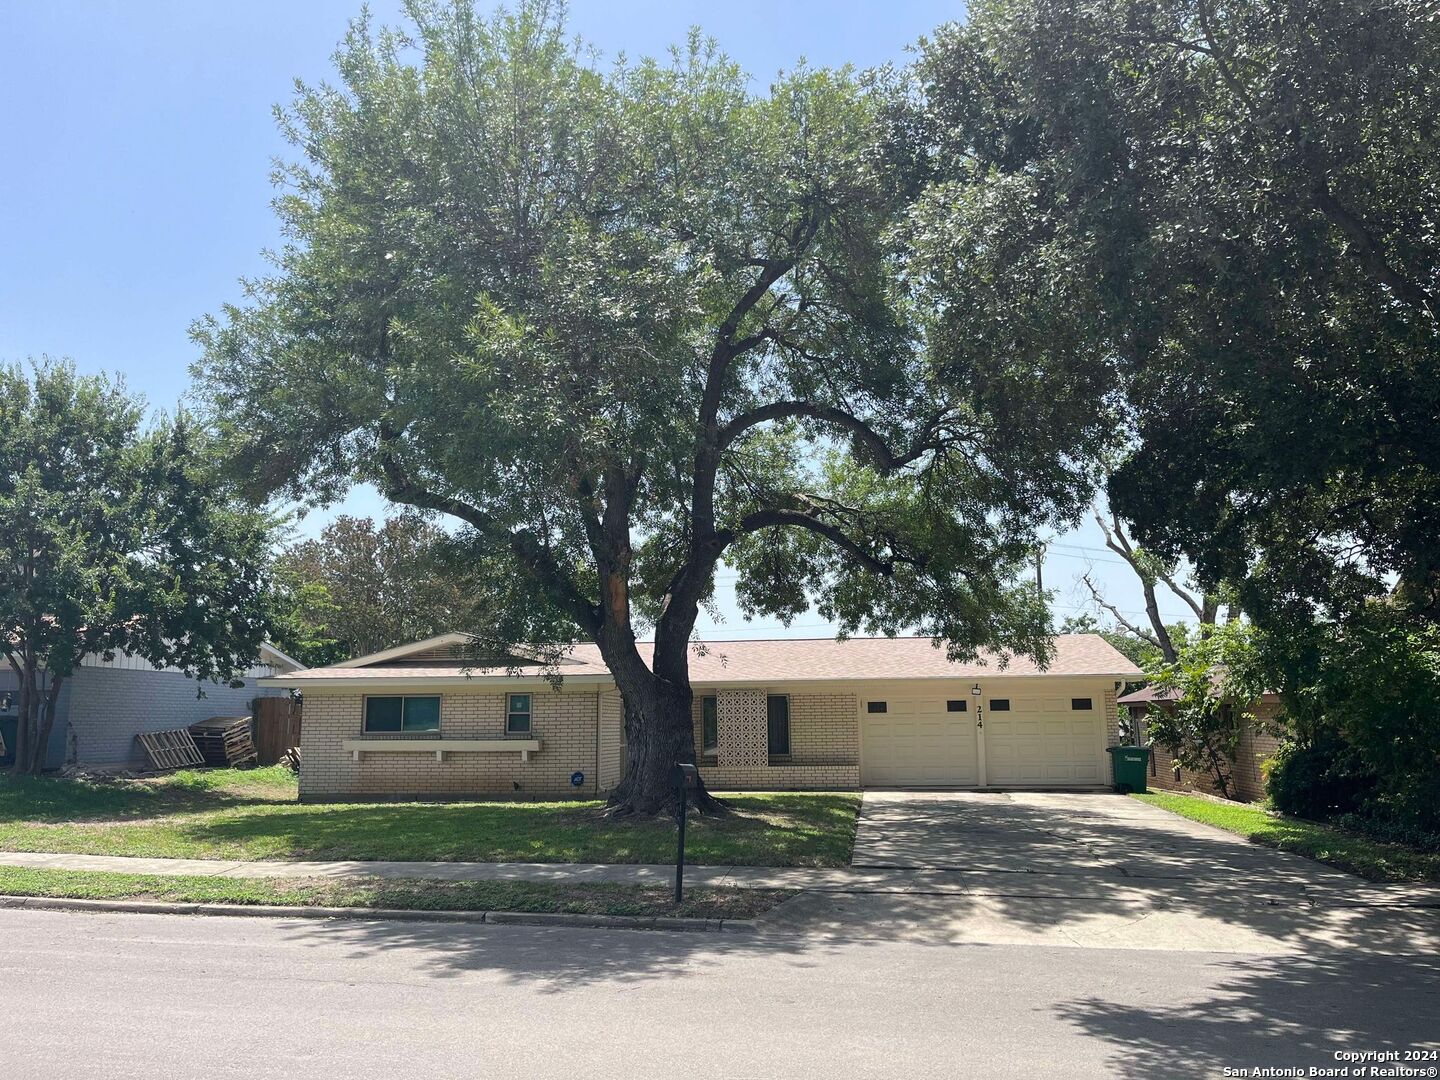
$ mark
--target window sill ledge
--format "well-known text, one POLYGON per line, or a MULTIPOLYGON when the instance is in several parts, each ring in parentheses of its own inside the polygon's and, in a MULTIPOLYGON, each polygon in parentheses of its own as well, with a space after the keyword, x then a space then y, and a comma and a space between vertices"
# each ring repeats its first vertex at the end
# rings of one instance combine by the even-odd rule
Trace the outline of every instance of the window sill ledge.
POLYGON ((434 738, 407 739, 370 738, 342 740, 342 749, 350 753, 353 761, 359 762, 361 753, 388 753, 415 752, 434 753, 436 762, 443 762, 445 753, 463 752, 474 753, 519 753, 521 762, 528 761, 530 753, 539 752, 543 746, 540 739, 438 739, 434 738))

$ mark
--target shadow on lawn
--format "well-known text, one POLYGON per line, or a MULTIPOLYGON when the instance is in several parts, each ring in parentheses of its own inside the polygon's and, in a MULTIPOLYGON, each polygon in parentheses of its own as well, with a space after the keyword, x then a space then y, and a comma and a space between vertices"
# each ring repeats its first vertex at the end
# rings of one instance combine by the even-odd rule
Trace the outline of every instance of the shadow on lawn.
POLYGON ((234 791, 208 782, 209 773, 197 771, 139 779, 73 779, 54 776, 18 777, 0 774, 0 821, 29 821, 43 823, 83 823, 89 821, 124 821, 156 818, 168 814, 192 813, 238 807, 283 805, 294 797, 290 789, 268 789, 262 783, 247 789, 242 779, 234 791))
MULTIPOLYGON (((175 822, 170 826, 186 840, 208 851, 278 857, 384 860, 580 862, 644 863, 673 861, 676 827, 668 817, 647 821, 605 819, 598 812, 599 804, 541 804, 518 802, 359 804, 249 806, 175 822)), ((737 813, 722 819, 692 819, 687 834, 687 857, 696 864, 845 865, 853 838, 854 798, 848 802, 815 802, 807 809, 737 800, 737 813)))

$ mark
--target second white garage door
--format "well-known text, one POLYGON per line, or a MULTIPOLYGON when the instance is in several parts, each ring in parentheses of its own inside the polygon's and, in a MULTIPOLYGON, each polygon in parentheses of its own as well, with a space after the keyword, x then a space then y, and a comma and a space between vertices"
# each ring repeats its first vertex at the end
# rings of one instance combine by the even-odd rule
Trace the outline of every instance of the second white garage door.
POLYGON ((1010 700, 1010 710, 987 709, 984 719, 986 783, 990 786, 1097 786, 1103 783, 1103 719, 1095 699, 1036 698, 1010 700), (1090 704, 1088 709, 1075 708, 1082 702, 1090 704))
POLYGON ((1098 786, 1104 783, 1104 728, 1099 702, 1089 698, 1090 709, 1075 708, 1079 701, 1067 698, 1008 699, 1009 709, 991 709, 992 700, 986 698, 982 728, 977 729, 975 712, 951 713, 943 697, 886 698, 884 713, 871 713, 868 701, 861 701, 862 783, 868 786, 963 787, 1098 786))

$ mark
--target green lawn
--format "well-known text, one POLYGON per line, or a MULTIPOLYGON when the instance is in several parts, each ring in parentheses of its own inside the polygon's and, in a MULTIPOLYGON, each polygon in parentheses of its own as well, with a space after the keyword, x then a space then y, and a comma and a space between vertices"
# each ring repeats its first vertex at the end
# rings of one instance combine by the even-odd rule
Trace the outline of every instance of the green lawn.
MULTIPOLYGON (((188 771, 157 778, 99 783, 49 778, 18 780, 0 777, 0 850, 244 860, 317 859, 660 863, 674 860, 675 830, 673 820, 613 821, 600 816, 600 802, 527 802, 298 804, 294 776, 280 769, 188 771)), ((844 866, 850 861, 860 797, 853 793, 767 793, 726 796, 735 813, 720 819, 690 817, 686 858, 697 864, 844 866)))
POLYGON ((1383 842, 1325 824, 1280 815, 1251 804, 1231 803, 1172 793, 1133 794, 1132 797, 1196 821, 1224 829, 1262 845, 1303 855, 1375 881, 1440 881, 1440 854, 1426 853, 1398 844, 1383 842))
POLYGON ((690 889, 678 909, 668 887, 592 883, 575 885, 531 882, 458 882, 399 879, 233 879, 208 877, 154 876, 99 872, 42 870, 0 867, 0 895, 103 899, 139 899, 181 902, 466 911, 493 911, 719 918, 752 918, 794 894, 790 891, 770 889, 708 888, 690 889))

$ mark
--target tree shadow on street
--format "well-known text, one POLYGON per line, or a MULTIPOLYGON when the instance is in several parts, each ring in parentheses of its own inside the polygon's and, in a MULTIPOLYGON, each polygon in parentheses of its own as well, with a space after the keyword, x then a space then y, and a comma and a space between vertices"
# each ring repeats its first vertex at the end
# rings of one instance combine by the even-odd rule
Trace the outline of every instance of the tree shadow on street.
MULTIPOLYGON (((1119 1076, 1143 1079, 1220 1075, 1225 1067, 1338 1066, 1334 1052, 1433 1047, 1440 1032, 1440 962, 1434 955, 1384 956, 1351 949, 1302 956, 1240 957, 1218 961, 1220 991, 1205 990, 1185 1005, 1129 1004, 1092 998, 1064 1003, 1057 1008, 1058 1015, 1115 1047, 1111 1065, 1119 1076)), ((1155 963, 1151 953, 1142 962, 1155 963)))

